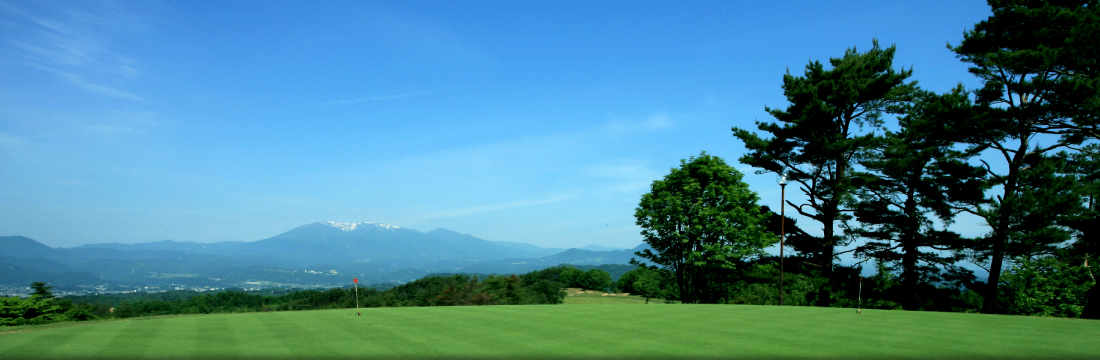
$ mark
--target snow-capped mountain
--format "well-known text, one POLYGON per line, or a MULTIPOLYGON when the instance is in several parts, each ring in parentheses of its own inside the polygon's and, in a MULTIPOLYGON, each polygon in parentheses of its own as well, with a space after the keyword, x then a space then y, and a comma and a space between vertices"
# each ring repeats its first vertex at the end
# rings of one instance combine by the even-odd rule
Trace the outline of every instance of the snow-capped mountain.
POLYGON ((321 223, 345 231, 351 231, 362 228, 384 229, 389 230, 401 228, 397 226, 389 224, 369 222, 349 223, 329 221, 326 221, 321 223))

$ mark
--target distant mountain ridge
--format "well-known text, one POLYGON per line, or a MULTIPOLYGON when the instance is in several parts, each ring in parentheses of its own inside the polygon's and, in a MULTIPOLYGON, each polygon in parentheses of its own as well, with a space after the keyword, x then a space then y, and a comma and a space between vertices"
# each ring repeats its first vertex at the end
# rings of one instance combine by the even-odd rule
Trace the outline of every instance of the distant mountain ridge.
POLYGON ((596 251, 575 249, 544 248, 530 244, 487 240, 441 228, 425 232, 379 223, 344 223, 328 221, 307 224, 266 239, 250 242, 224 242, 210 243, 180 242, 168 240, 136 244, 101 243, 83 245, 71 248, 53 248, 22 236, 0 237, 0 284, 27 285, 32 277, 43 277, 44 273, 70 273, 69 278, 85 283, 120 283, 149 286, 244 283, 300 284, 325 284, 346 282, 346 277, 357 277, 364 281, 411 281, 431 272, 463 272, 506 273, 539 269, 564 263, 580 265, 626 264, 635 250, 596 251))

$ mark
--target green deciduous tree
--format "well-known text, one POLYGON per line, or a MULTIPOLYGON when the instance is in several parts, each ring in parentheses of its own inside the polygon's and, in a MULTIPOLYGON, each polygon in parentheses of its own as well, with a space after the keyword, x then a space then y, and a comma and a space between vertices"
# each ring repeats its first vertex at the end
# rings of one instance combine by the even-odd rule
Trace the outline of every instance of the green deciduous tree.
POLYGON ((1019 257, 1015 259, 1015 265, 1006 272, 999 290, 1003 293, 1001 299, 1004 312, 1010 314, 1061 317, 1080 317, 1085 308, 1086 292, 1095 282, 1089 275, 1083 266, 1068 264, 1052 256, 1046 256, 1037 258, 1019 257))
POLYGON ((585 275, 584 271, 574 268, 570 267, 566 267, 561 271, 560 276, 560 280, 568 287, 572 287, 585 288, 585 275))
POLYGON ((607 290, 611 284, 611 275, 606 271, 599 269, 591 269, 583 274, 583 288, 593 290, 607 290))
POLYGON ((673 274, 679 288, 679 297, 683 303, 716 302, 723 295, 715 291, 721 269, 732 269, 736 260, 762 255, 762 248, 778 242, 778 238, 765 230, 766 214, 760 212, 757 204, 758 198, 742 180, 743 175, 719 158, 703 152, 700 156, 681 161, 680 167, 674 168, 663 179, 654 181, 650 192, 643 195, 635 215, 645 241, 653 248, 635 253, 640 257, 673 274))
POLYGON ((522 304, 529 299, 528 290, 524 288, 521 278, 514 274, 509 276, 491 276, 485 279, 483 283, 485 288, 485 292, 491 294, 495 304, 506 305, 515 305, 522 304))
MULTIPOLYGON (((782 88, 790 104, 786 109, 765 108, 779 123, 757 122, 758 130, 771 135, 772 139, 765 139, 747 130, 733 127, 734 136, 743 141, 748 152, 740 162, 759 168, 764 172, 778 172, 786 168, 793 182, 797 183, 809 202, 802 204, 789 203, 800 214, 821 223, 823 232, 812 256, 822 269, 826 280, 832 277, 836 246, 841 245, 836 230, 839 222, 849 219, 846 206, 853 200, 852 194, 860 184, 851 176, 853 163, 868 151, 877 141, 874 131, 882 125, 882 113, 897 113, 899 105, 909 100, 915 86, 904 83, 913 70, 893 70, 892 62, 896 47, 881 49, 876 40, 869 51, 861 53, 854 48, 847 50, 842 58, 830 58, 830 70, 817 60, 808 64, 803 76, 784 75, 782 88)), ((828 306, 831 299, 831 290, 827 283, 819 293, 817 305, 828 306)))
POLYGON ((638 280, 644 272, 651 270, 645 267, 640 266, 623 274, 616 282, 619 291, 625 293, 637 293, 633 286, 633 283, 638 280))
POLYGON ((566 285, 560 276, 566 268, 564 267, 554 267, 536 271, 521 275, 528 297, 526 303, 531 304, 561 304, 567 294, 564 289, 566 285))
POLYGON ((982 139, 975 141, 976 146, 992 148, 1005 162, 1004 171, 992 175, 1003 193, 995 198, 998 210, 983 212, 992 228, 988 241, 989 279, 982 312, 997 313, 1000 277, 1007 253, 1013 214, 1034 205, 1020 201, 1020 178, 1032 159, 1057 148, 1079 144, 1088 138, 1097 138, 1097 115, 1100 108, 1100 79, 1097 66, 1099 9, 1095 1, 990 0, 993 15, 965 33, 963 41, 952 49, 962 61, 971 64, 970 72, 981 79, 983 87, 976 92, 978 103, 986 106, 986 112, 976 128, 990 129, 982 139), (1037 142, 1043 135, 1058 137, 1053 141, 1041 145, 1037 142))
POLYGON ((657 296, 661 292, 660 281, 660 277, 654 272, 650 271, 642 274, 632 285, 638 294, 645 297, 645 302, 648 304, 649 299, 657 296))

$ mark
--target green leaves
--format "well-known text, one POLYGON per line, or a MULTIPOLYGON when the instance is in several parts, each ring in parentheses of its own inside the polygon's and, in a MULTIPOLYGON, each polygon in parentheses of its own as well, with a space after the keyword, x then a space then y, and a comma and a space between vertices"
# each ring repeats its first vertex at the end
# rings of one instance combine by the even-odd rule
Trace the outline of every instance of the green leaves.
POLYGON ((987 241, 991 273, 982 312, 997 313, 997 290, 1004 260, 1012 255, 1005 252, 1022 253, 1009 246, 1036 242, 1036 236, 1049 239, 1058 238, 1054 222, 1040 223, 1043 217, 1023 214, 1052 200, 1040 197, 1030 199, 1018 198, 1041 193, 1043 185, 1027 179, 1031 163, 1042 160, 1045 153, 1061 148, 1077 145, 1100 136, 1097 120, 1100 107, 1100 50, 1096 45, 1100 40, 1100 11, 1096 0, 1045 1, 1041 0, 991 0, 993 15, 965 33, 963 41, 957 47, 950 47, 961 61, 971 64, 970 72, 982 80, 984 86, 975 92, 977 103, 982 106, 981 119, 972 128, 983 127, 994 131, 984 132, 970 140, 976 147, 993 149, 1007 162, 1004 173, 990 175, 1004 192, 1002 196, 990 196, 994 206, 977 211, 994 228, 987 241), (1056 143, 1039 146, 1037 136, 1054 135, 1060 137, 1056 143))
POLYGON ((843 57, 830 59, 831 68, 826 70, 820 62, 814 61, 807 65, 804 75, 799 78, 788 73, 783 79, 784 93, 790 103, 786 109, 766 108, 780 123, 757 122, 758 129, 773 136, 772 140, 764 140, 745 130, 734 128, 734 136, 744 141, 750 153, 741 158, 742 162, 771 172, 784 167, 792 169, 796 177, 809 178, 811 172, 799 170, 798 165, 823 166, 830 162, 843 161, 873 140, 871 132, 859 136, 859 129, 875 130, 882 125, 882 113, 898 113, 900 105, 910 98, 915 85, 904 81, 912 74, 912 70, 893 70, 892 65, 895 47, 880 49, 876 39, 871 50, 861 53, 854 48, 848 49, 843 57))
POLYGON ((34 296, 43 298, 50 299, 56 298, 50 290, 54 287, 46 285, 48 284, 44 282, 32 282, 31 289, 32 287, 32 291, 31 295, 34 296))
MULTIPOLYGON (((743 141, 748 152, 739 161, 757 168, 764 172, 778 172, 782 169, 789 169, 792 181, 808 199, 806 203, 794 206, 798 213, 822 223, 824 233, 820 239, 819 253, 812 254, 816 261, 825 265, 825 278, 831 277, 834 251, 838 238, 835 234, 836 222, 851 219, 842 207, 852 204, 854 191, 864 185, 866 179, 852 176, 854 162, 869 156, 871 150, 881 141, 874 132, 881 127, 883 114, 901 112, 914 95, 915 83, 905 83, 913 70, 893 70, 892 65, 895 47, 882 49, 875 40, 871 49, 861 53, 855 48, 848 49, 843 57, 830 59, 830 69, 815 60, 807 65, 803 76, 797 77, 788 73, 783 79, 784 93, 790 103, 786 109, 765 108, 779 122, 773 123, 756 122, 759 131, 772 135, 768 140, 743 129, 733 128, 734 136, 743 141)), ((830 296, 828 287, 819 294, 818 306, 827 306, 830 296)))
POLYGON ((1100 49, 1097 45, 1100 41, 1100 4, 1094 0, 1051 1, 996 0, 990 2, 994 15, 975 25, 974 29, 965 33, 963 42, 953 49, 962 61, 972 64, 970 71, 985 82, 984 86, 977 94, 980 102, 1005 105, 998 108, 1000 115, 1009 119, 1026 120, 1039 131, 1061 134, 1070 142, 1078 142, 1088 137, 1097 138, 1097 111, 1100 107, 1100 49))
POLYGON ((22 299, 17 297, 0 297, 0 326, 9 325, 42 324, 64 320, 65 316, 59 312, 61 306, 52 299, 34 296, 29 298, 22 299))
POLYGON ((1002 277, 1002 308, 1009 314, 1067 317, 1080 317, 1084 309, 1086 301, 1086 291, 1096 283, 1088 274, 1085 267, 1071 265, 1052 257, 1042 257, 1035 259, 1020 257, 1015 259, 1016 264, 1002 277))
POLYGON ((1064 135, 1065 140, 1076 144, 1088 137, 1097 138, 1097 111, 1100 107, 1100 51, 1096 45, 1100 42, 1100 8, 1097 1, 1032 1, 1011 0, 1007 1, 991 1, 994 15, 975 25, 974 29, 965 33, 963 42, 953 49, 962 61, 972 64, 970 71, 986 83, 978 93, 979 102, 1004 105, 996 108, 996 112, 1007 121, 1020 122, 1034 131, 1064 135))
POLYGON ((742 180, 743 175, 718 158, 703 152, 700 156, 682 160, 679 168, 675 168, 661 180, 654 181, 650 193, 644 194, 635 214, 637 224, 643 228, 642 235, 654 251, 646 251, 636 254, 675 274, 680 287, 682 300, 687 303, 699 301, 715 302, 714 294, 709 293, 714 271, 721 269, 732 269, 736 260, 760 256, 763 248, 778 242, 777 237, 764 230, 765 214, 760 212, 756 202, 758 198, 742 180))
POLYGON ((916 310, 920 307, 917 293, 917 284, 942 282, 941 269, 951 268, 958 259, 941 255, 937 250, 956 249, 962 245, 957 234, 944 230, 935 230, 933 217, 949 225, 960 207, 983 201, 982 193, 987 189, 983 170, 966 164, 975 151, 959 151, 955 146, 959 140, 972 135, 966 126, 975 116, 965 89, 959 86, 946 94, 918 91, 912 102, 904 106, 904 116, 898 120, 903 129, 897 132, 886 132, 861 162, 864 172, 853 172, 853 177, 866 179, 865 185, 858 192, 860 201, 855 207, 855 215, 863 227, 851 230, 851 234, 869 240, 856 249, 856 257, 873 258, 889 264, 892 270, 901 270, 901 282, 897 298, 907 310, 916 310))

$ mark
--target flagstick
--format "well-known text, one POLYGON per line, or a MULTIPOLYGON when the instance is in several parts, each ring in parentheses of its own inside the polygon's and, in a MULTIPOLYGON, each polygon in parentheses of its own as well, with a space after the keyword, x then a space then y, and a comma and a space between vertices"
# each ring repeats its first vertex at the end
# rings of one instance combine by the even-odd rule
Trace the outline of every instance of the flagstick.
POLYGON ((359 311, 359 305, 357 293, 357 279, 356 277, 353 281, 353 282, 355 285, 355 294, 356 302, 357 316, 361 315, 359 311))
POLYGON ((859 287, 859 291, 857 297, 857 313, 861 313, 860 305, 861 301, 862 281, 862 276, 860 276, 859 287))

